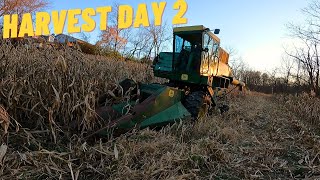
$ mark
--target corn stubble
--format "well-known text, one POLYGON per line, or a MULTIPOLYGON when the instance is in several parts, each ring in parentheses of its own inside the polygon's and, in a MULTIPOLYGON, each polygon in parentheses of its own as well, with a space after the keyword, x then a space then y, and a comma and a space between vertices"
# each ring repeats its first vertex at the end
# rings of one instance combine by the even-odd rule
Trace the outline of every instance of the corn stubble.
POLYGON ((104 141, 96 142, 93 146, 82 140, 83 133, 100 126, 101 122, 95 121, 94 112, 100 96, 105 95, 104 103, 113 102, 112 96, 122 91, 116 83, 124 78, 133 78, 138 81, 144 82, 159 81, 152 76, 152 71, 147 65, 94 56, 89 56, 67 48, 56 50, 51 49, 39 50, 22 46, 14 47, 1 42, 0 61, 0 121, 3 128, 0 131, 1 135, 5 135, 9 123, 8 133, 1 138, 4 143, 0 148, 0 171, 1 179, 187 179, 274 179, 313 178, 320 176, 319 141, 319 103, 306 95, 302 97, 278 96, 274 97, 256 93, 239 94, 235 92, 231 94, 231 111, 225 114, 207 117, 196 123, 185 122, 166 127, 159 131, 155 131, 147 129, 140 131, 135 130, 121 136, 104 141))

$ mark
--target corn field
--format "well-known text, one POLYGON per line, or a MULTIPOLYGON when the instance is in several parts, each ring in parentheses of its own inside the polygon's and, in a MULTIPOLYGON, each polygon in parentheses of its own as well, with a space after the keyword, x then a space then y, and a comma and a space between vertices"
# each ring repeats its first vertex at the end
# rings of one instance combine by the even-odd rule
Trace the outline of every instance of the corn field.
POLYGON ((231 106, 228 113, 209 116, 198 122, 180 122, 157 131, 149 129, 139 131, 134 130, 118 137, 106 140, 101 140, 92 144, 83 140, 83 134, 98 127, 100 123, 96 121, 94 110, 102 96, 104 104, 113 101, 109 94, 121 92, 118 82, 129 77, 140 82, 163 81, 153 77, 151 68, 147 65, 97 56, 89 56, 68 48, 58 50, 50 49, 40 49, 19 45, 15 47, 2 40, 0 51, 0 116, 2 144, 0 148, 0 179, 168 179, 285 179, 306 178, 315 179, 320 177, 320 155, 319 112, 320 104, 318 99, 307 95, 293 96, 274 96, 251 92, 245 95, 234 92, 230 96, 231 106))
POLYGON ((117 88, 117 83, 125 77, 129 78, 131 77, 138 81, 146 82, 152 80, 152 73, 150 68, 143 64, 135 63, 129 63, 93 56, 87 56, 68 48, 60 50, 47 49, 41 50, 31 47, 27 48, 23 46, 14 47, 3 42, 1 44, 0 76, 1 80, 0 89, 0 103, 9 113, 12 119, 17 122, 13 125, 40 130, 50 129, 55 143, 56 142, 58 132, 67 132, 81 128, 84 131, 92 129, 97 122, 94 122, 94 112, 98 97, 111 90, 117 88), (72 127, 77 129, 69 129, 72 127))

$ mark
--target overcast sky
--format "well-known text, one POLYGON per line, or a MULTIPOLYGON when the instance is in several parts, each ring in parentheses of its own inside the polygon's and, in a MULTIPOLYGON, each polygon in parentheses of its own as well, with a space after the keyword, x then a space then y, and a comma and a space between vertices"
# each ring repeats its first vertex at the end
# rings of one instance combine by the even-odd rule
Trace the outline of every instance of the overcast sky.
MULTIPOLYGON (((189 7, 186 16, 189 20, 187 25, 204 25, 211 28, 221 28, 220 38, 223 47, 231 47, 238 50, 239 55, 254 69, 263 71, 265 70, 270 71, 275 67, 279 67, 283 52, 283 46, 288 43, 287 30, 285 24, 289 22, 301 22, 304 18, 301 12, 301 8, 306 7, 309 0, 219 0, 187 0, 189 7)), ((122 4, 129 4, 136 8, 138 3, 145 3, 150 4, 157 0, 68 0, 54 0, 51 10, 80 8, 104 6, 111 5, 115 2, 122 4)), ((164 17, 164 21, 171 23, 173 16, 177 13, 172 8, 174 1, 167 1, 167 5, 164 17)), ((95 36, 99 35, 97 30, 91 34, 92 41, 96 40, 95 36)), ((148 13, 152 13, 151 9, 148 13)))

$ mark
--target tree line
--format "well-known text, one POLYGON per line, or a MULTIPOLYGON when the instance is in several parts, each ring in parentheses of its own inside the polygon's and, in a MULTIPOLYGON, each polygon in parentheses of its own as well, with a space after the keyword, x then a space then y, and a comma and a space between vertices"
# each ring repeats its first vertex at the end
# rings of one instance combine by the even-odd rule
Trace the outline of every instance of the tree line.
MULTIPOLYGON (((281 67, 276 68, 270 72, 262 72, 251 69, 249 67, 241 58, 236 58, 231 61, 232 67, 234 67, 234 73, 236 77, 246 83, 248 88, 251 90, 269 93, 296 93, 307 92, 312 94, 315 96, 320 96, 320 59, 319 55, 320 51, 319 47, 320 37, 320 0, 313 0, 309 2, 308 6, 302 9, 302 14, 305 19, 302 23, 290 23, 286 24, 289 35, 293 42, 291 46, 284 47, 284 58, 281 59, 281 67)), ((233 52, 231 49, 231 58, 233 52)))

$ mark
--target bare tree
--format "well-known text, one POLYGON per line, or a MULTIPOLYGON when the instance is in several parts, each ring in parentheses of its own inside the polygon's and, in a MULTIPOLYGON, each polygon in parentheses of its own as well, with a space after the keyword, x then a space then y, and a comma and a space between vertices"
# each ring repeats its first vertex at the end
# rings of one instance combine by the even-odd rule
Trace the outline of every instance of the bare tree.
POLYGON ((151 57, 152 53, 154 53, 154 57, 155 57, 159 54, 161 49, 166 42, 171 39, 170 33, 168 31, 169 29, 166 23, 164 23, 164 24, 160 26, 156 26, 152 24, 148 27, 146 29, 151 38, 151 46, 149 46, 149 50, 147 52, 146 57, 149 58, 151 57))
POLYGON ((289 58, 291 57, 286 56, 282 58, 281 65, 281 70, 285 80, 285 82, 288 86, 290 81, 290 80, 293 75, 293 70, 295 66, 295 61, 293 61, 289 58))
POLYGON ((128 37, 129 39, 131 29, 130 28, 124 29, 119 28, 118 25, 119 14, 118 10, 119 8, 119 4, 115 3, 113 7, 113 11, 109 14, 108 26, 106 30, 101 32, 100 39, 97 44, 108 48, 114 51, 115 52, 124 52, 128 42, 128 37))
POLYGON ((229 63, 233 71, 233 76, 240 80, 243 80, 244 72, 247 70, 249 70, 248 65, 244 62, 243 58, 239 55, 237 50, 231 47, 227 47, 226 50, 229 54, 229 63))
POLYGON ((308 77, 307 82, 311 90, 312 90, 318 95, 320 95, 320 87, 319 80, 320 70, 319 49, 318 44, 320 41, 320 1, 316 0, 310 3, 308 7, 304 8, 302 11, 306 18, 304 24, 298 24, 298 25, 291 23, 288 26, 288 28, 292 37, 301 41, 300 45, 295 45, 292 51, 286 50, 285 51, 288 56, 292 58, 292 60, 297 62, 299 66, 304 70, 308 77))
POLYGON ((319 63, 320 65, 318 51, 319 51, 317 43, 313 42, 305 41, 305 47, 295 48, 295 53, 286 53, 290 56, 295 60, 301 63, 302 67, 307 74, 308 76, 308 83, 310 87, 315 93, 319 95, 320 91, 319 90, 319 76, 320 70, 319 63))
POLYGON ((130 36, 129 39, 129 45, 128 56, 131 57, 135 57, 140 59, 141 57, 144 53, 147 48, 148 50, 152 43, 152 38, 151 36, 146 29, 147 28, 140 28, 133 34, 135 34, 134 36, 130 36))
POLYGON ((267 73, 263 73, 261 76, 262 84, 262 86, 266 86, 270 84, 270 79, 268 74, 267 73))
POLYGON ((42 9, 46 7, 50 4, 49 1, 45 0, 0 0, 0 17, 6 14, 18 14, 20 15, 24 13, 31 13, 42 9))

